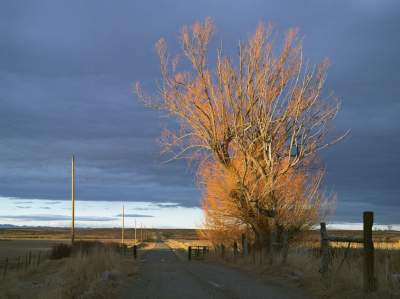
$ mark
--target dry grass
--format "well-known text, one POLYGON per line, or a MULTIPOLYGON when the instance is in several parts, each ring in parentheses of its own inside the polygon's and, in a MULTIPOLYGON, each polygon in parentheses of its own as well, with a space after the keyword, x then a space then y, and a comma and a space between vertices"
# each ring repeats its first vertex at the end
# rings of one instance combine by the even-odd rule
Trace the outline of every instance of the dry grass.
POLYGON ((400 248, 398 243, 390 243, 386 244, 382 242, 375 245, 375 274, 378 287, 378 291, 367 296, 363 293, 363 253, 361 248, 351 248, 346 252, 347 244, 332 243, 332 250, 333 254, 330 269, 330 274, 327 280, 323 280, 319 272, 320 262, 320 256, 316 244, 310 248, 303 245, 291 248, 286 265, 280 264, 281 256, 276 256, 272 265, 270 263, 269 257, 258 253, 253 254, 245 258, 241 257, 233 258, 231 248, 227 249, 225 258, 213 255, 209 259, 215 262, 215 260, 239 267, 251 271, 257 272, 269 280, 275 280, 284 284, 290 284, 307 289, 318 298, 346 299, 369 298, 400 298, 400 248))
MULTIPOLYGON (((319 270, 321 260, 319 255, 320 241, 319 231, 306 231, 292 244, 286 265, 281 265, 279 256, 275 257, 273 264, 271 265, 269 256, 257 252, 245 258, 241 257, 233 258, 232 242, 225 244, 225 257, 223 258, 213 250, 209 251, 212 255, 207 259, 211 262, 220 262, 246 269, 253 272, 257 272, 268 280, 275 280, 284 284, 291 284, 307 289, 318 298, 346 299, 361 298, 400 298, 400 232, 392 231, 374 231, 373 236, 375 251, 375 272, 378 291, 367 296, 363 292, 363 257, 362 244, 352 244, 347 252, 348 243, 338 242, 330 242, 332 257, 332 262, 330 266, 330 275, 327 280, 322 280, 319 270)), ((204 245, 208 241, 197 240, 186 241, 182 238, 174 241, 174 246, 184 248, 190 245, 204 245)), ((362 236, 362 231, 330 231, 329 233, 336 236, 362 236)))
POLYGON ((363 292, 363 259, 362 250, 351 249, 346 253, 346 249, 336 250, 330 266, 330 272, 327 280, 322 280, 319 272, 320 258, 301 248, 295 248, 290 251, 288 262, 288 267, 297 275, 299 280, 303 283, 317 295, 323 298, 400 298, 400 280, 396 278, 395 273, 400 273, 400 251, 391 249, 377 249, 375 255, 375 274, 378 287, 378 291, 366 297, 363 292))
POLYGON ((50 250, 53 245, 58 243, 62 243, 62 241, 52 240, 0 240, 0 263, 5 257, 11 258, 15 258, 19 256, 24 257, 30 250, 33 254, 37 254, 40 251, 46 251, 50 250))
POLYGON ((72 257, 59 260, 47 260, 39 266, 26 271, 14 272, 10 272, 5 279, 2 280, 0 286, 0 298, 18 298, 37 299, 58 298, 62 299, 67 298, 113 298, 118 291, 118 286, 129 276, 133 275, 134 263, 132 257, 125 257, 112 250, 105 248, 99 248, 92 251, 89 255, 77 254, 72 257))

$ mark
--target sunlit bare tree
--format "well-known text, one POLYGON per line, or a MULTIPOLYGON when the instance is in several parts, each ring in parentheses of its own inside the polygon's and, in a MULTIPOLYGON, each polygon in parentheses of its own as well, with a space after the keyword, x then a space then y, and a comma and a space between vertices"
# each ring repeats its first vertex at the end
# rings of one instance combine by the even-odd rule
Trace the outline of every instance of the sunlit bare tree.
MULTIPOLYGON (((169 57, 165 40, 161 39, 156 44, 163 78, 158 99, 145 97, 137 83, 137 92, 146 103, 164 110, 179 120, 180 130, 166 131, 163 137, 166 150, 173 154, 172 158, 190 157, 202 160, 200 178, 214 177, 216 185, 220 183, 220 199, 224 196, 224 205, 213 207, 208 201, 206 210, 228 216, 223 222, 249 224, 261 244, 273 225, 300 227, 314 221, 320 200, 319 187, 322 175, 317 154, 319 150, 340 140, 327 141, 328 125, 338 112, 339 103, 335 97, 322 93, 328 65, 327 59, 314 67, 303 58, 302 45, 295 28, 286 32, 281 48, 276 48, 278 38, 271 26, 260 25, 253 36, 244 43, 239 44, 237 59, 225 56, 222 47, 218 49, 215 64, 208 61, 207 51, 214 28, 213 22, 207 18, 204 23, 195 23, 191 28, 183 27, 180 38, 184 56, 192 67, 186 71, 181 69, 180 56, 169 57)), ((204 185, 208 188, 213 184, 207 178, 204 185)))

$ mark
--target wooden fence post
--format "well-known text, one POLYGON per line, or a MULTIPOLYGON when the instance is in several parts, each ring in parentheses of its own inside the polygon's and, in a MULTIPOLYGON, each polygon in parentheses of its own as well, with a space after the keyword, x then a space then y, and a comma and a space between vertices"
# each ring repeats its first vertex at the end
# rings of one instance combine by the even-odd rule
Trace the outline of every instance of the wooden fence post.
POLYGON ((18 256, 17 267, 17 271, 19 271, 20 265, 20 256, 18 256))
POLYGON ((288 230, 284 229, 282 232, 282 264, 286 264, 288 255, 289 245, 289 241, 288 243, 289 235, 288 230))
POLYGON ((233 244, 233 251, 234 257, 237 257, 238 253, 238 246, 236 240, 235 240, 233 244))
POLYGON ((8 268, 8 256, 5 260, 4 269, 3 274, 3 278, 6 276, 8 268))
POLYGON ((374 273, 374 246, 372 238, 373 214, 373 212, 367 211, 363 213, 363 220, 364 254, 364 271, 363 277, 364 275, 364 288, 365 292, 373 292, 376 288, 374 273))
POLYGON ((190 262, 192 253, 192 248, 190 245, 188 248, 188 259, 190 262))
POLYGON ((324 276, 327 274, 329 266, 329 241, 327 238, 326 228, 326 224, 323 222, 321 223, 320 224, 320 235, 321 239, 320 241, 321 249, 321 253, 322 257, 321 258, 320 273, 324 276))
MULTIPOLYGON (((276 230, 272 229, 270 232, 269 249, 270 252, 269 253, 270 264, 272 265, 274 263, 275 253, 275 248, 277 239, 276 230)), ((264 246, 263 245, 261 249, 263 249, 264 246)))
POLYGON ((249 251, 248 248, 248 242, 245 234, 242 234, 242 252, 243 256, 247 256, 249 251))
POLYGON ((225 248, 224 244, 221 243, 221 257, 224 257, 225 255, 225 248))
POLYGON ((256 264, 257 262, 257 253, 259 249, 254 242, 251 246, 251 250, 253 262, 253 264, 256 264))
POLYGON ((136 261, 137 258, 137 245, 134 245, 133 248, 133 256, 136 261))
POLYGON ((39 251, 37 259, 37 266, 39 266, 41 261, 41 251, 39 251))

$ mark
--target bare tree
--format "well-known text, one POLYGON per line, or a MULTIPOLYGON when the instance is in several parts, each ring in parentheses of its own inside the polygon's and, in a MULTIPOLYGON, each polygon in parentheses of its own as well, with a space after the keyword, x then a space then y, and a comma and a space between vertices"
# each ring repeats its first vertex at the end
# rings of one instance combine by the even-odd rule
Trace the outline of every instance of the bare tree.
MULTIPOLYGON (((195 23, 191 28, 183 27, 181 34, 181 43, 184 56, 191 64, 191 70, 180 70, 179 56, 170 58, 165 41, 161 38, 156 45, 161 64, 162 81, 159 99, 150 99, 143 94, 138 83, 137 92, 144 101, 163 110, 179 120, 180 127, 179 131, 166 131, 163 137, 165 148, 173 154, 172 158, 190 157, 199 159, 221 178, 230 179, 229 187, 225 190, 231 210, 241 216, 231 221, 240 221, 251 226, 259 242, 264 243, 263 237, 274 225, 284 225, 290 210, 297 209, 303 204, 302 214, 311 209, 312 198, 320 197, 319 184, 323 173, 314 170, 318 165, 317 151, 341 139, 325 142, 329 124, 338 112, 339 102, 331 95, 322 94, 328 65, 327 59, 315 66, 310 65, 303 57, 301 40, 297 36, 297 29, 290 29, 286 34, 281 49, 275 48, 275 32, 271 26, 260 25, 246 43, 239 44, 237 62, 224 55, 222 48, 217 49, 216 64, 208 64, 207 49, 214 30, 213 22, 207 18, 204 23, 195 23), (301 180, 301 196, 296 196, 288 190, 290 180, 301 180), (301 201, 306 194, 308 199, 301 201)), ((302 217, 304 223, 308 217, 302 217)))

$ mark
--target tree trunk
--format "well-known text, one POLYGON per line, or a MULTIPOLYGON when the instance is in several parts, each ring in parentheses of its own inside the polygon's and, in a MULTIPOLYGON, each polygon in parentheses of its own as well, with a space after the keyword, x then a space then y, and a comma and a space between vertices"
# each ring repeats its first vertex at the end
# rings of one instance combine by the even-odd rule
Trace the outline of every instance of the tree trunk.
POLYGON ((263 260, 265 260, 267 256, 270 252, 270 235, 269 226, 264 225, 260 226, 256 224, 252 226, 254 231, 255 239, 254 245, 254 249, 259 257, 259 263, 263 263, 263 260))

